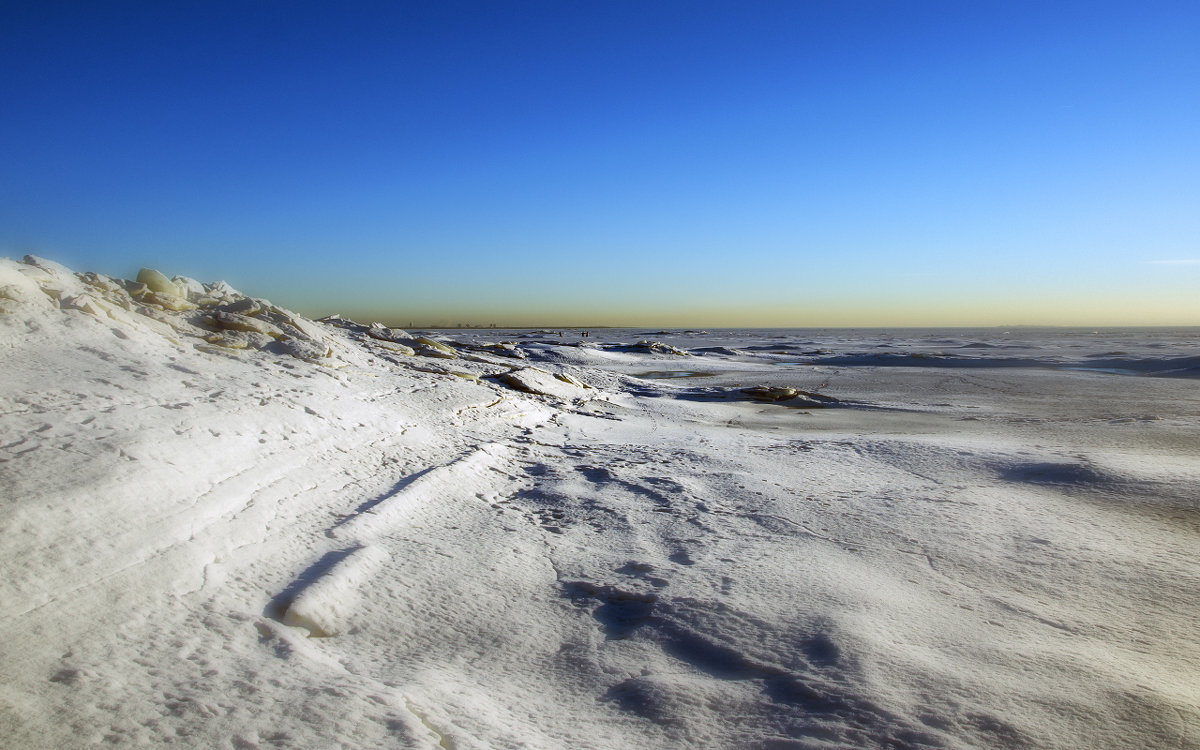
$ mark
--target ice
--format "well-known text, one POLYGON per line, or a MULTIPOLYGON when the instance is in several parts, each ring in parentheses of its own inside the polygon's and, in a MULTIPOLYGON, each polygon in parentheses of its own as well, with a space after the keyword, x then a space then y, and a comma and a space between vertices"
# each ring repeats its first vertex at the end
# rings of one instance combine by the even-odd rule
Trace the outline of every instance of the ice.
POLYGON ((454 349, 439 341, 427 337, 419 336, 414 340, 418 345, 416 352, 423 355, 438 358, 457 358, 458 354, 454 349))
POLYGON ((276 326, 266 321, 257 319, 249 316, 231 312, 217 311, 212 314, 211 320, 216 327, 227 330, 264 334, 276 339, 284 336, 283 331, 276 326))
POLYGON ((137 274, 136 282, 145 285, 151 292, 174 297, 186 296, 185 292, 177 285, 160 272, 149 268, 141 268, 137 274))
POLYGON ((523 367, 496 375, 497 380, 514 389, 527 393, 550 396, 566 399, 584 397, 586 386, 571 375, 563 373, 552 374, 544 370, 532 367, 523 367))
POLYGON ((207 295, 207 291, 202 283, 192 278, 177 275, 171 279, 172 283, 176 286, 184 297, 191 302, 196 302, 207 295))
POLYGON ((0 305, 5 312, 11 314, 17 312, 24 306, 48 308, 55 306, 49 296, 43 292, 43 287, 25 270, 30 267, 5 258, 0 260, 0 305))
POLYGON ((592 331, 589 338, 511 331, 408 332, 331 317, 319 323, 220 283, 173 278, 178 294, 34 259, 0 261, 0 670, 0 738, 11 748, 175 745, 185 747, 1067 748, 1200 747, 1200 639, 1194 619, 1200 580, 1200 412, 1195 393, 1193 330, 592 331), (682 351, 704 366, 679 371, 682 351))

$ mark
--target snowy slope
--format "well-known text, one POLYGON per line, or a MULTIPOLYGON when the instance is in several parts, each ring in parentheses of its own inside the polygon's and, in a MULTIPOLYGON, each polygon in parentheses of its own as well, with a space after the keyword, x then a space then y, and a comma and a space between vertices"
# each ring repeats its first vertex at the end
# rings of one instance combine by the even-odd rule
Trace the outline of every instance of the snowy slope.
POLYGON ((972 372, 968 377, 868 369, 815 372, 797 388, 831 387, 845 407, 810 411, 738 399, 733 379, 781 385, 769 367, 729 358, 721 388, 633 380, 614 371, 657 370, 675 354, 556 346, 469 346, 336 319, 316 323, 221 285, 143 275, 144 284, 73 273, 45 260, 0 261, 0 524, 0 735, 8 748, 176 745, 188 747, 533 747, 1060 748, 1200 747, 1200 637, 1196 624, 1200 408, 1187 381, 1153 381, 1128 400, 1113 399, 1114 380, 1087 373, 972 372))

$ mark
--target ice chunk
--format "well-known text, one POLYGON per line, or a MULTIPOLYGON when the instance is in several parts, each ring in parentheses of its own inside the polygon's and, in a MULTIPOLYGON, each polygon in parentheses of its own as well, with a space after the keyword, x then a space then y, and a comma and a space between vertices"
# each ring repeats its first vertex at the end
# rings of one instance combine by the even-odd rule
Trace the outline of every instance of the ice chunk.
POLYGON ((510 342, 499 342, 495 343, 480 344, 472 345, 472 349, 489 354, 497 355, 509 358, 518 359, 526 359, 527 357, 523 351, 510 342))
POLYGON ((97 317, 104 318, 112 307, 91 294, 85 293, 74 295, 63 298, 60 302, 60 308, 67 310, 78 310, 97 317))
POLYGON ((244 296, 226 282, 224 280, 205 285, 205 289, 209 295, 220 298, 227 297, 240 297, 244 296))
POLYGON ((146 285, 151 291, 176 297, 184 296, 181 292, 180 288, 159 271, 148 268, 141 268, 137 274, 136 281, 146 285))
POLYGON ((109 295, 125 295, 127 293, 123 285, 119 282, 105 275, 92 272, 87 272, 79 275, 79 278, 85 283, 109 295))
POLYGON ((200 282, 194 279, 183 276, 175 276, 172 281, 180 291, 185 298, 192 302, 195 302, 206 295, 206 291, 204 285, 200 282))
POLYGON ((450 347, 445 344, 426 337, 418 337, 414 340, 420 345, 417 349, 417 353, 427 356, 442 358, 457 358, 457 353, 450 347))
POLYGON ((754 400, 769 402, 780 402, 787 401, 789 406, 800 406, 817 408, 839 403, 836 398, 790 387, 776 386, 757 386, 743 389, 739 391, 754 400))
POLYGON ((562 372, 553 374, 556 379, 568 384, 581 388, 586 388, 590 387, 569 374, 564 372, 562 372))
POLYGON ((217 327, 226 330, 242 331, 265 334, 277 339, 285 334, 281 329, 268 322, 243 315, 218 310, 211 315, 211 319, 217 327))
POLYGON ((305 337, 315 342, 320 343, 326 340, 322 330, 311 321, 292 311, 271 305, 270 312, 276 322, 280 322, 290 326, 305 337))
POLYGON ((139 296, 141 302, 168 310, 175 311, 185 311, 197 309, 198 306, 180 296, 171 295, 155 291, 149 291, 139 296))
POLYGON ((48 279, 74 279, 75 275, 71 270, 61 264, 33 255, 25 255, 23 259, 23 263, 41 271, 40 277, 48 279))
POLYGON ((517 369, 496 376, 497 380, 513 389, 529 393, 552 396, 567 399, 582 396, 585 386, 570 376, 566 375, 560 377, 540 369, 531 367, 517 369))
POLYGON ((222 305, 221 309, 228 312, 246 316, 258 316, 263 310, 263 306, 258 300, 248 297, 244 297, 235 301, 222 305))
POLYGON ((240 331, 227 330, 219 333, 215 333, 205 336, 205 339, 208 343, 225 348, 232 349, 244 349, 248 347, 251 342, 247 333, 240 331))
POLYGON ((35 281, 42 292, 57 304, 63 297, 79 293, 84 291, 84 284, 68 269, 60 264, 30 255, 26 255, 23 260, 23 264, 16 267, 18 272, 35 281))
POLYGON ((377 345, 382 349, 407 356, 413 356, 416 354, 416 350, 404 344, 389 342, 381 342, 377 345))
POLYGON ((756 387, 746 388, 740 391, 755 400, 764 401, 782 401, 792 399, 801 394, 798 389, 789 387, 765 386, 758 386, 756 387))
POLYGON ((331 357, 332 351, 328 344, 297 338, 289 338, 280 341, 274 346, 278 346, 281 351, 299 359, 310 360, 320 360, 331 357))
POLYGON ((10 312, 16 309, 18 305, 29 304, 41 307, 53 307, 53 302, 42 293, 36 281, 27 274, 22 272, 17 263, 9 259, 0 259, 0 309, 10 312))
POLYGON ((405 331, 398 329, 392 329, 376 322, 371 324, 366 333, 373 338, 384 341, 397 342, 397 343, 411 341, 412 337, 405 331))
POLYGON ((672 345, 661 342, 649 340, 642 340, 628 349, 632 351, 639 351, 657 354, 669 354, 677 356, 687 356, 688 352, 672 345))

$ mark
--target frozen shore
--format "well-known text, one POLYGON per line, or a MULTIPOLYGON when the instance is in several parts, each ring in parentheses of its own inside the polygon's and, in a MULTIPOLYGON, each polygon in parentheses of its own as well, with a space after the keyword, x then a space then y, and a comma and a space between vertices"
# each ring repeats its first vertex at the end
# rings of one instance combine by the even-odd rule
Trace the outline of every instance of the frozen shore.
POLYGON ((1004 341, 938 341, 897 353, 822 341, 760 344, 706 333, 580 340, 565 336, 425 335, 340 320, 312 321, 227 286, 144 274, 140 283, 72 272, 44 259, 0 260, 0 561, 0 736, 9 748, 175 745, 187 747, 642 748, 1200 748, 1200 417, 1195 348, 999 351, 1004 341))

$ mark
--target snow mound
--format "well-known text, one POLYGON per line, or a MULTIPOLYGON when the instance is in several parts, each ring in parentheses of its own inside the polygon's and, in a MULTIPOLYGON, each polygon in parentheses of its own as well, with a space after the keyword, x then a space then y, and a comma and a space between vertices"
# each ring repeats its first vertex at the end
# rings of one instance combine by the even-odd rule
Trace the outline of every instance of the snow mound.
POLYGON ((358 597, 358 591, 390 557, 382 547, 369 545, 327 555, 308 575, 317 574, 314 580, 302 586, 285 610, 282 618, 283 624, 305 628, 314 637, 330 637, 340 633, 351 616, 358 597))
POLYGON ((289 310, 241 294, 222 281, 206 286, 182 276, 173 281, 157 270, 142 268, 134 281, 121 280, 94 273, 76 274, 58 263, 29 255, 19 262, 0 258, 0 312, 5 313, 9 327, 55 325, 54 319, 43 317, 56 309, 68 313, 81 313, 95 324, 117 338, 130 339, 150 333, 162 337, 177 346, 188 346, 212 354, 230 354, 245 350, 263 350, 323 364, 334 364, 332 345, 318 325, 289 310))
POLYGON ((528 393, 567 399, 578 398, 586 395, 587 386, 567 373, 552 374, 538 368, 524 367, 494 376, 498 381, 516 390, 528 393))

